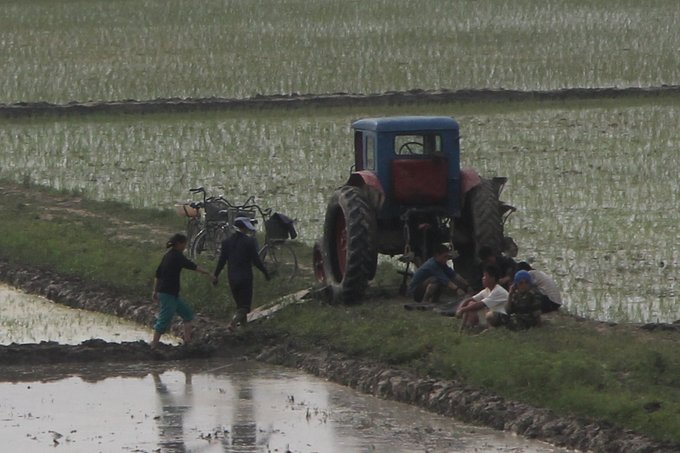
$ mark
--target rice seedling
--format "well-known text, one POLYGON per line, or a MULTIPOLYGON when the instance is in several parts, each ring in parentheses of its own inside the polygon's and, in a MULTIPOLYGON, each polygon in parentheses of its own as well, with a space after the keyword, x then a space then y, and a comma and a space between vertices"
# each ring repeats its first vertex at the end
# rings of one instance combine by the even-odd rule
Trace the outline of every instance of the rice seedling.
POLYGON ((161 2, 154 0, 111 2, 96 0, 84 5, 80 2, 3 2, 0 17, 0 49, 4 64, 0 68, 0 102, 145 99, 176 97, 247 97, 263 94, 324 93, 344 92, 371 93, 394 90, 483 88, 550 89, 569 87, 643 86, 680 83, 677 53, 680 48, 680 25, 675 0, 661 0, 642 5, 632 0, 610 0, 602 2, 520 0, 506 3, 495 0, 464 0, 450 4, 432 0, 416 3, 406 0, 379 0, 370 2, 271 0, 206 0, 197 5, 176 0, 161 2))
MULTIPOLYGON (((678 218, 673 208, 679 199, 677 150, 680 144, 676 129, 680 116, 680 108, 673 102, 556 108, 552 106, 488 113, 471 112, 458 115, 462 132, 462 165, 475 168, 483 175, 502 175, 510 178, 504 198, 520 210, 506 227, 520 245, 520 258, 533 260, 535 266, 556 276, 564 289, 569 309, 576 313, 621 321, 674 320, 680 317, 676 310, 678 253, 674 248, 678 218)), ((163 117, 101 117, 93 119, 10 121, 0 125, 0 177, 82 192, 86 197, 123 201, 136 207, 169 208, 178 201, 188 199, 188 188, 202 185, 237 202, 255 194, 258 202, 297 218, 301 240, 310 243, 320 236, 327 197, 333 189, 344 182, 352 164, 350 120, 363 113, 307 113, 297 115, 257 114, 238 117, 226 114, 163 117)), ((456 115, 457 106, 438 106, 435 112, 456 115)))

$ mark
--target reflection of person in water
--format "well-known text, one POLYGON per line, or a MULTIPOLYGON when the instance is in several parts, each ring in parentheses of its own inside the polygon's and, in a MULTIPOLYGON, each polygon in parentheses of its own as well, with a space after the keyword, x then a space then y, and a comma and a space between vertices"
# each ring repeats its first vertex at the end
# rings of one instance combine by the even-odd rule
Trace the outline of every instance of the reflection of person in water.
POLYGON ((162 406, 162 412, 159 416, 155 417, 159 430, 160 437, 159 442, 160 451, 170 453, 183 453, 187 451, 185 444, 183 427, 184 421, 184 415, 190 408, 190 404, 183 404, 187 398, 191 396, 192 391, 191 374, 187 372, 184 373, 185 377, 184 394, 178 397, 171 394, 166 385, 162 382, 158 373, 154 371, 152 375, 159 400, 162 406))
POLYGON ((254 452, 258 451, 257 444, 257 424, 254 417, 252 390, 249 382, 248 382, 238 388, 238 399, 235 410, 234 419, 231 429, 231 434, 230 439, 226 435, 223 441, 223 446, 225 453, 250 452, 254 452))

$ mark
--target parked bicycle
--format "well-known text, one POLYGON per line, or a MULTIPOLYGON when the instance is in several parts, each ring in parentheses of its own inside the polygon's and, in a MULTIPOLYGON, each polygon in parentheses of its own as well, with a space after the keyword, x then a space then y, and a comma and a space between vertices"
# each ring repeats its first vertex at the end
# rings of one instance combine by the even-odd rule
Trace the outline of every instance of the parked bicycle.
POLYGON ((178 214, 188 217, 187 226, 187 234, 188 240, 187 249, 191 258, 196 259, 201 253, 205 253, 209 259, 215 259, 219 254, 221 242, 230 234, 228 226, 228 213, 231 203, 222 196, 209 196, 203 187, 189 189, 192 194, 202 194, 202 201, 186 203, 177 206, 178 214))
POLYGON ((265 238, 263 247, 259 251, 259 255, 272 277, 292 280, 298 272, 298 260, 292 246, 288 243, 288 239, 294 239, 297 235, 294 226, 294 221, 282 214, 273 212, 271 208, 264 209, 255 203, 255 199, 251 196, 242 205, 234 205, 222 196, 216 197, 208 197, 204 188, 200 187, 189 191, 195 194, 200 192, 203 196, 203 201, 178 205, 177 210, 179 214, 188 217, 187 226, 188 248, 191 259, 196 259, 202 252, 210 259, 215 259, 219 254, 222 241, 232 234, 234 220, 239 217, 249 217, 254 225, 258 224, 258 214, 264 225, 265 238))
POLYGON ((298 271, 298 262, 297 257, 293 248, 288 242, 289 239, 294 239, 297 235, 294 226, 294 221, 280 213, 273 213, 270 208, 263 210, 258 205, 253 205, 259 212, 263 220, 265 235, 265 239, 263 247, 259 250, 259 255, 270 275, 290 281, 295 277, 298 271))

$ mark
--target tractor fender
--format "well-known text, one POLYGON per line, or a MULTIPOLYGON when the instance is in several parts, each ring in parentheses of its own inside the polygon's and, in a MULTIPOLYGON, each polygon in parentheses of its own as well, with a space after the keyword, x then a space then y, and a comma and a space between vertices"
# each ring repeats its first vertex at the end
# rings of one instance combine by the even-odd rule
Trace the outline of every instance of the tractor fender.
POLYGON ((363 170, 351 173, 346 185, 361 188, 365 193, 367 199, 373 208, 377 210, 381 208, 384 202, 385 198, 384 190, 378 178, 373 172, 366 170, 363 170))
POLYGON ((471 168, 460 169, 460 194, 461 200, 465 200, 465 195, 472 189, 480 184, 481 184, 481 178, 477 171, 471 168))

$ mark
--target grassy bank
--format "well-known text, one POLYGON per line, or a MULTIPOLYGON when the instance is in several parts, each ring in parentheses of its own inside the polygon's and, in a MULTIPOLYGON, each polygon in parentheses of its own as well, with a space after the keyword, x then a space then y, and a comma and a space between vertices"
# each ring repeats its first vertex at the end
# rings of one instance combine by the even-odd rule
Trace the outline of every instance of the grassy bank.
MULTIPOLYGON (((357 306, 332 306, 316 301, 287 309, 271 320, 251 328, 266 329, 304 345, 320 346, 355 356, 382 361, 436 377, 461 379, 473 385, 491 389, 506 397, 550 408, 562 414, 574 414, 602 419, 659 439, 680 441, 680 352, 677 347, 678 335, 674 333, 648 332, 628 326, 612 326, 578 321, 566 316, 552 316, 545 327, 527 332, 492 331, 478 336, 459 335, 457 321, 431 313, 405 311, 397 294, 398 275, 384 266, 372 290, 373 300, 357 306)), ((145 296, 150 289, 153 271, 163 251, 163 244, 167 235, 182 228, 182 220, 171 213, 146 210, 133 210, 124 205, 83 200, 76 194, 59 193, 2 181, 0 185, 0 207, 4 214, 0 223, 0 257, 21 263, 44 267, 118 289, 124 293, 145 296)), ((200 276, 188 272, 184 274, 183 293, 199 311, 217 317, 228 317, 232 306, 225 287, 213 288, 200 276)), ((308 273, 289 288, 277 283, 258 282, 257 303, 263 303, 296 288, 310 285, 311 277, 308 273)), ((302 265, 309 262, 309 256, 299 249, 302 265)))
MULTIPOLYGON (((0 181, 0 205, 3 209, 3 218, 0 222, 0 257, 12 261, 42 268, 53 269, 65 275, 81 277, 86 281, 115 288, 123 294, 141 296, 151 293, 154 272, 165 250, 164 245, 169 235, 185 229, 184 219, 172 212, 147 209, 133 209, 122 203, 93 201, 84 199, 78 194, 44 189, 25 184, 21 185, 7 181, 0 181)), ((221 318, 229 317, 233 310, 233 303, 224 278, 216 289, 201 275, 186 271, 182 277, 183 292, 198 311, 221 318)), ((309 279, 301 278, 291 283, 274 280, 267 285, 256 272, 257 285, 254 298, 258 302, 268 301, 281 292, 287 293, 311 284, 309 279)), ((311 251, 293 244, 302 266, 310 262, 311 251)), ((210 270, 214 269, 215 262, 199 256, 198 264, 210 270)))

